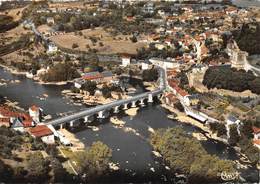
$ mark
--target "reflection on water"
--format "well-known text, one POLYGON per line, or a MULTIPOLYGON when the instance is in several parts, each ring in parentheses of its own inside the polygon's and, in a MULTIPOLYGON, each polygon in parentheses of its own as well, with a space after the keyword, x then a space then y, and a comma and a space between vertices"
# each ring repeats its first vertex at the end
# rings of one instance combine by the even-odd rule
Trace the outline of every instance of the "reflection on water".
POLYGON ((237 6, 243 7, 247 7, 252 6, 260 7, 260 1, 258 0, 232 0, 232 3, 237 6))
MULTIPOLYGON (((153 129, 173 127, 180 126, 189 133, 202 131, 190 125, 177 122, 167 118, 167 111, 161 107, 158 103, 155 103, 139 110, 139 113, 133 117, 127 116, 123 114, 119 115, 122 120, 126 122, 124 126, 134 131, 126 132, 122 129, 114 127, 107 118, 99 123, 100 131, 94 131, 87 129, 75 133, 78 138, 88 146, 92 144, 95 141, 101 141, 108 145, 113 151, 113 161, 119 164, 121 169, 120 172, 114 174, 108 178, 104 177, 105 181, 130 182, 149 182, 147 181, 160 182, 169 181, 173 179, 171 174, 166 170, 163 162, 152 154, 152 148, 149 143, 148 137, 149 139, 150 132, 148 131, 149 127, 153 129)), ((87 107, 83 106, 76 106, 67 99, 62 97, 61 91, 70 87, 68 86, 41 85, 32 81, 22 76, 13 75, 0 68, 0 79, 11 80, 20 80, 20 83, 13 83, 6 86, 0 86, 0 94, 9 98, 10 100, 19 102, 20 106, 26 109, 33 104, 35 104, 43 108, 45 113, 56 117, 58 113, 62 113, 70 111, 75 112, 87 107), (48 94, 47 98, 42 100, 38 97, 43 97, 43 94, 48 94)), ((209 153, 218 155, 222 158, 231 159, 237 159, 235 151, 224 144, 216 141, 209 140, 202 143, 209 153)), ((250 170, 250 174, 253 174, 255 178, 257 174, 256 170, 250 170)))

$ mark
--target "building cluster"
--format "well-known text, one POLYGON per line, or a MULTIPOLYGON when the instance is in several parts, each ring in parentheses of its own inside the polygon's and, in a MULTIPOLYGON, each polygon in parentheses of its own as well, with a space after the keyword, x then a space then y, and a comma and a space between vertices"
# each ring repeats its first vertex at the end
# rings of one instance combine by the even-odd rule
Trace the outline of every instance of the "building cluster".
POLYGON ((74 85, 75 87, 80 89, 85 82, 86 84, 86 81, 95 81, 95 82, 100 84, 101 83, 107 83, 118 84, 119 81, 117 77, 110 71, 105 71, 101 72, 95 71, 96 72, 92 72, 84 73, 81 78, 75 80, 74 85))
POLYGON ((24 132, 28 132, 31 136, 35 138, 39 138, 45 143, 50 144, 54 144, 55 142, 53 131, 47 126, 41 123, 41 119, 42 109, 34 105, 33 106, 29 108, 29 113, 27 113, 15 112, 4 106, 0 106, 0 127, 4 126, 8 128, 11 128, 17 131, 24 132))

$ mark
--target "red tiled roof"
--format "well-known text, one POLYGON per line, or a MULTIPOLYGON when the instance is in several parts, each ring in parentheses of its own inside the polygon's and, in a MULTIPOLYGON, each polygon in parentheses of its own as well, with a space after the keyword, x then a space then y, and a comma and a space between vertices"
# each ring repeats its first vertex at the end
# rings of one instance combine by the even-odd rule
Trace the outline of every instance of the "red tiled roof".
POLYGON ((4 126, 9 127, 10 125, 10 118, 0 118, 0 126, 4 126))
POLYGON ((10 118, 0 118, 0 123, 3 123, 10 122, 10 118))
POLYGON ((177 75, 177 71, 175 70, 167 70, 167 76, 176 76, 177 75))
POLYGON ((177 86, 176 85, 175 89, 177 93, 183 97, 184 97, 188 95, 189 95, 186 91, 177 86))
POLYGON ((173 88, 177 87, 178 85, 178 81, 177 81, 173 79, 169 80, 168 81, 169 85, 173 88))
POLYGON ((260 139, 257 139, 253 140, 253 143, 259 145, 260 145, 260 139))
POLYGON ((260 133, 260 128, 253 126, 252 129, 253 129, 253 133, 256 134, 260 133))
POLYGON ((94 74, 96 75, 85 76, 81 77, 85 80, 91 80, 98 79, 104 77, 100 74, 94 74))
POLYGON ((28 127, 32 127, 33 125, 33 121, 31 120, 25 120, 23 121, 22 122, 22 123, 25 128, 28 127))
POLYGON ((29 129, 29 133, 35 137, 41 137, 51 135, 54 133, 45 125, 39 125, 37 126, 29 129))

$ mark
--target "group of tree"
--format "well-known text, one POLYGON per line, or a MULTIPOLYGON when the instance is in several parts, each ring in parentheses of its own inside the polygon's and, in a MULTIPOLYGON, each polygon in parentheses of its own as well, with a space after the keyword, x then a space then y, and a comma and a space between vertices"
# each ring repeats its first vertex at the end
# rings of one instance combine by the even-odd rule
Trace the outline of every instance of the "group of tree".
POLYGON ((139 59, 145 59, 153 57, 157 57, 166 59, 167 57, 171 57, 173 58, 184 55, 183 54, 183 51, 181 49, 175 48, 165 48, 161 50, 158 50, 154 45, 150 44, 148 48, 144 48, 144 47, 137 50, 136 58, 139 59))
POLYGON ((255 22, 253 23, 244 24, 241 29, 234 32, 234 36, 236 41, 237 41, 238 45, 241 50, 246 51, 251 55, 256 54, 260 54, 260 23, 255 22))
POLYGON ((87 80, 82 86, 81 89, 89 92, 90 95, 94 95, 97 88, 97 83, 94 81, 87 80))
POLYGON ((55 145, 46 145, 40 140, 32 138, 29 134, 23 133, 18 132, 6 127, 0 127, 0 182, 15 183, 25 183, 32 182, 30 183, 47 182, 55 182, 72 181, 72 179, 62 166, 60 161, 58 159, 57 150, 55 145), (28 153, 26 159, 19 157, 19 153, 22 149, 26 149, 28 153), (46 158, 42 158, 44 157, 40 151, 44 150, 50 155, 46 158), (10 161, 6 163, 2 160, 1 161, 2 157, 5 160, 11 160, 13 163, 18 162, 18 164, 13 164, 9 165, 10 161))
POLYGON ((22 35, 18 40, 11 42, 13 43, 6 44, 0 47, 0 56, 2 56, 13 52, 17 50, 22 49, 29 46, 31 43, 30 39, 31 35, 29 33, 24 35, 22 35))
POLYGON ((83 181, 87 182, 92 182, 96 179, 107 174, 109 169, 109 162, 111 162, 112 152, 112 150, 106 145, 99 141, 98 142, 94 142, 86 151, 82 152, 77 155, 77 159, 79 163, 79 172, 83 181))
POLYGON ((230 126, 230 134, 229 143, 234 146, 238 146, 240 147, 242 152, 245 153, 245 154, 250 161, 254 164, 258 163, 260 158, 259 157, 259 150, 253 144, 252 139, 253 137, 252 124, 253 126, 252 122, 248 121, 244 121, 243 124, 238 127, 236 125, 230 126), (239 127, 239 132, 238 130, 239 127))
POLYGON ((19 25, 19 22, 13 21, 13 18, 10 16, 4 15, 0 15, 0 33, 2 33, 12 29, 19 25))
POLYGON ((63 63, 59 63, 55 65, 51 68, 49 69, 47 73, 41 76, 42 80, 48 82, 53 82, 66 81, 74 79, 78 77, 80 77, 80 75, 76 69, 73 65, 73 64, 69 62, 65 62, 63 63))
POLYGON ((217 123, 211 123, 209 124, 210 128, 214 134, 215 133, 216 133, 218 137, 225 136, 227 135, 227 131, 224 123, 219 123, 215 122, 217 123))
POLYGON ((209 89, 213 88, 224 89, 232 90, 234 91, 241 92, 245 90, 251 90, 253 93, 260 94, 260 77, 256 77, 251 71, 247 72, 243 70, 237 70, 228 66, 213 66, 215 67, 210 67, 206 72, 204 76, 203 83, 209 89))
POLYGON ((156 130, 154 134, 151 135, 150 141, 154 149, 159 151, 162 155, 164 159, 170 167, 172 172, 176 172, 185 174, 188 178, 190 183, 204 183, 208 182, 212 183, 217 182, 221 182, 221 179, 219 175, 221 172, 234 173, 235 171, 234 166, 232 162, 227 160, 222 160, 216 156, 208 154, 199 141, 186 133, 180 128, 169 128, 167 129, 160 129, 156 130))
POLYGON ((152 81, 156 81, 158 78, 158 71, 154 68, 150 69, 148 69, 143 71, 142 75, 143 81, 152 82, 152 81))

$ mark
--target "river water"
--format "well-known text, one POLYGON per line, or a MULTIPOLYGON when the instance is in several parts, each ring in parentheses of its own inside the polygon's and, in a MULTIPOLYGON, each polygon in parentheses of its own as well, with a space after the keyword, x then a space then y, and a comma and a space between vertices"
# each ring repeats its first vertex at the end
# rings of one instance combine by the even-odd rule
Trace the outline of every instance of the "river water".
MULTIPOLYGON (((166 177, 168 182, 173 179, 165 168, 165 166, 163 162, 152 154, 152 148, 149 143, 148 140, 150 133, 148 130, 150 127, 154 129, 180 126, 189 133, 202 131, 190 125, 181 123, 167 118, 168 110, 163 109, 158 102, 148 106, 140 109, 137 115, 133 117, 127 116, 123 113, 119 114, 120 118, 126 122, 125 127, 128 127, 133 131, 127 132, 123 129, 114 127, 107 119, 97 122, 100 130, 96 132, 86 128, 81 127, 81 131, 73 130, 76 136, 87 146, 91 145, 95 141, 101 141, 108 145, 113 151, 113 162, 118 163, 120 167, 120 172, 116 173, 108 178, 106 178, 106 181, 117 182, 147 182, 151 181, 156 182, 164 182, 166 177)), ((33 104, 35 104, 43 109, 45 114, 49 114, 53 117, 57 117, 59 113, 70 112, 75 112, 88 107, 84 106, 75 106, 70 100, 65 98, 61 95, 61 91, 69 88, 69 85, 63 86, 45 85, 41 85, 23 76, 13 75, 1 68, 0 69, 0 79, 11 80, 20 80, 20 83, 11 83, 6 86, 0 86, 0 94, 6 97, 12 101, 17 101, 22 108, 26 109, 33 104), (45 100, 38 98, 43 96, 43 94, 47 94, 48 96, 45 100)), ((207 141, 202 141, 202 144, 209 153, 218 155, 221 158, 234 160, 238 159, 235 150, 218 141, 209 140, 207 141)), ((252 181, 256 181, 257 176, 257 172, 254 168, 246 171, 243 177, 248 178, 252 181)))
POLYGON ((260 1, 258 0, 232 0, 232 3, 237 6, 242 7, 248 7, 253 6, 260 7, 260 1))

